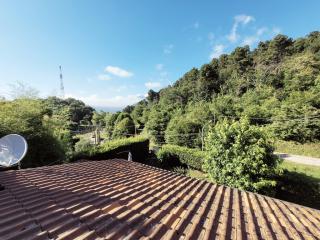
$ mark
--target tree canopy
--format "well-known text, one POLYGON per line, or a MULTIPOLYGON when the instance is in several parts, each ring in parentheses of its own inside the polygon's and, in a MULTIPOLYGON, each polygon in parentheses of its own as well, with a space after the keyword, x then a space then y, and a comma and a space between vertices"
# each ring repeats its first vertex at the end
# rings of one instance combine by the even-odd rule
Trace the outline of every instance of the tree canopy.
POLYGON ((294 40, 287 36, 279 34, 271 40, 260 42, 256 48, 252 50, 247 46, 237 47, 229 54, 224 54, 203 65, 199 68, 193 68, 185 74, 172 85, 162 89, 158 92, 150 90, 146 99, 124 110, 143 131, 149 134, 156 143, 178 143, 183 146, 199 147, 197 141, 191 144, 188 139, 173 137, 171 135, 192 134, 202 128, 206 129, 209 122, 214 123, 225 118, 237 120, 244 116, 248 116, 250 124, 265 128, 272 132, 277 139, 299 141, 297 142, 319 141, 320 121, 319 106, 320 92, 320 32, 313 32, 305 37, 294 40))

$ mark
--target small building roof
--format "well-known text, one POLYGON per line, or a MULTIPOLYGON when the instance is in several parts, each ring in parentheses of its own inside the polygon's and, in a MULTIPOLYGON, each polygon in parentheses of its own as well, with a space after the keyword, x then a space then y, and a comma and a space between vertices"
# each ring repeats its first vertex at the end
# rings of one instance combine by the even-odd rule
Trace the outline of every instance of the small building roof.
POLYGON ((0 191, 0 239, 181 239, 320 239, 320 211, 264 196, 210 183, 205 181, 194 179, 134 162, 117 159, 111 160, 83 162, 15 171, 0 172, 0 183, 6 188, 0 191))

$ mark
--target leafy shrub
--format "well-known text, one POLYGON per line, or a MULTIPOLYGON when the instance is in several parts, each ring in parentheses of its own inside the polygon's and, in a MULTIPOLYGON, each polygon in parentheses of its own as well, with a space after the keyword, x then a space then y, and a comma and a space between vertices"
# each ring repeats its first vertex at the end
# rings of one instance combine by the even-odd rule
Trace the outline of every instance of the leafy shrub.
POLYGON ((124 118, 115 124, 114 131, 112 137, 115 138, 127 137, 133 134, 134 134, 135 130, 134 123, 131 117, 128 117, 124 118))
POLYGON ((86 138, 83 138, 79 140, 75 145, 75 151, 78 152, 82 152, 87 151, 91 148, 93 147, 91 142, 90 140, 86 138))
POLYGON ((64 143, 65 137, 68 133, 60 125, 56 119, 51 118, 52 125, 48 125, 44 117, 46 109, 41 101, 37 99, 17 99, 13 101, 0 101, 0 138, 8 134, 16 133, 25 137, 28 143, 28 151, 25 157, 21 163, 22 168, 35 167, 46 165, 56 162, 63 162, 66 158, 66 147, 64 143), (59 133, 61 129, 61 134, 59 133))
POLYGON ((172 169, 179 166, 186 166, 199 170, 203 169, 202 168, 203 161, 205 157, 205 153, 201 151, 196 149, 192 149, 175 145, 171 145, 167 144, 169 145, 163 145, 161 149, 157 152, 157 157, 161 163, 162 168, 172 169))
POLYGON ((94 160, 101 160, 113 158, 128 158, 128 151, 132 152, 133 161, 141 162, 145 162, 148 157, 149 151, 149 139, 139 136, 138 137, 134 137, 118 139, 109 141, 99 146, 93 146, 90 148, 84 149, 83 151, 79 152, 75 155, 73 160, 83 159, 94 160))
POLYGON ((277 184, 273 177, 276 173, 277 166, 280 160, 272 154, 274 149, 267 133, 261 129, 257 127, 249 125, 249 121, 246 118, 239 121, 231 121, 225 120, 220 122, 213 128, 211 128, 205 141, 205 145, 207 152, 207 157, 205 161, 204 168, 208 173, 211 179, 221 184, 225 184, 229 186, 251 191, 268 193, 277 184))
POLYGON ((166 129, 168 123, 170 119, 170 114, 166 111, 162 109, 159 109, 155 108, 149 113, 148 117, 148 121, 146 125, 146 128, 152 139, 155 143, 160 143, 164 142, 164 133, 166 129))
POLYGON ((191 119, 186 119, 184 115, 179 114, 172 118, 169 123, 165 132, 165 135, 166 143, 176 145, 188 147, 192 148, 201 146, 201 141, 200 137, 201 125, 190 120, 191 119))

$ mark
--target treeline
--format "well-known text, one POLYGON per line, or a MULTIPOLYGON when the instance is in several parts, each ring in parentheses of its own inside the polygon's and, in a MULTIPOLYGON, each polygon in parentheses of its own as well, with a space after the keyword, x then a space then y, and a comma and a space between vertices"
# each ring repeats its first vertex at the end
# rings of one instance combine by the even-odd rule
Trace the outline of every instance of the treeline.
POLYGON ((166 143, 195 148, 202 146, 203 132, 207 131, 209 125, 214 125, 224 118, 238 120, 246 115, 251 125, 259 126, 274 134, 277 139, 298 141, 302 143, 320 141, 320 32, 313 32, 303 38, 293 39, 283 35, 278 35, 270 41, 260 42, 255 50, 250 50, 248 46, 238 47, 229 54, 224 54, 199 68, 193 68, 172 85, 162 89, 158 92, 150 90, 146 99, 133 106, 128 106, 122 111, 109 116, 105 123, 110 136, 128 135, 143 131, 148 133, 156 144, 166 143))
POLYGON ((56 163, 67 162, 73 155, 75 142, 72 136, 72 131, 76 131, 83 125, 90 125, 94 110, 92 107, 87 106, 81 101, 72 98, 64 99, 60 99, 56 97, 50 97, 45 99, 41 99, 36 97, 23 96, 11 101, 4 99, 0 100, 0 137, 14 133, 20 134, 26 138, 29 146, 27 155, 21 163, 23 168, 41 166, 56 163))

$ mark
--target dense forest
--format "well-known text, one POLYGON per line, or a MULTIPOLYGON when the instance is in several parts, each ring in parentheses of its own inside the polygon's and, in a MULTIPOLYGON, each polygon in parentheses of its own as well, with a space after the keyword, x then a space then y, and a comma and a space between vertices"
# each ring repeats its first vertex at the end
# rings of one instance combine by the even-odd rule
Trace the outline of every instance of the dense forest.
POLYGON ((166 143, 195 148, 201 148, 203 132, 207 131, 209 125, 213 125, 224 118, 237 120, 245 116, 249 119, 250 124, 264 128, 278 139, 295 141, 300 143, 320 141, 320 32, 316 31, 311 33, 304 38, 292 39, 284 35, 278 35, 269 41, 260 42, 254 50, 250 50, 249 46, 239 47, 229 54, 224 54, 199 68, 193 68, 179 79, 172 85, 162 89, 158 92, 150 90, 146 99, 141 101, 133 106, 128 106, 121 111, 107 117, 105 121, 100 121, 106 125, 109 137, 129 136, 137 131, 147 133, 155 143, 160 145, 166 143))

